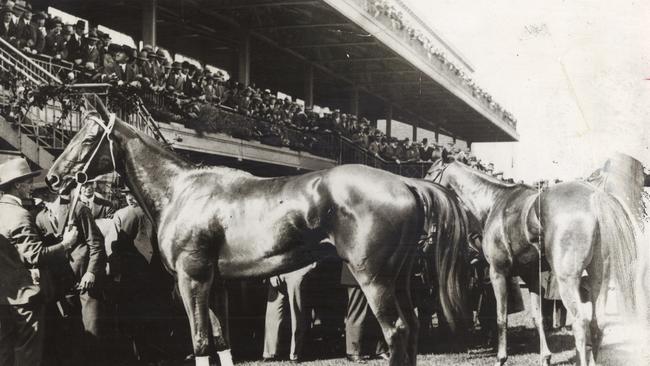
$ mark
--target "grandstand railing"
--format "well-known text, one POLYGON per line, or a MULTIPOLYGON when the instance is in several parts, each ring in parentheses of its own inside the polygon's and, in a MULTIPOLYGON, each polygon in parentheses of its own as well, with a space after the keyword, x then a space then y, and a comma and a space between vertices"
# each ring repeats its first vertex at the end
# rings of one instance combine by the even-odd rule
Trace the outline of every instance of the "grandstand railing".
POLYGON ((37 85, 52 84, 50 83, 61 84, 60 79, 40 65, 31 58, 27 56, 4 39, 0 38, 0 67, 6 71, 10 72, 14 71, 19 73, 29 81, 37 85))

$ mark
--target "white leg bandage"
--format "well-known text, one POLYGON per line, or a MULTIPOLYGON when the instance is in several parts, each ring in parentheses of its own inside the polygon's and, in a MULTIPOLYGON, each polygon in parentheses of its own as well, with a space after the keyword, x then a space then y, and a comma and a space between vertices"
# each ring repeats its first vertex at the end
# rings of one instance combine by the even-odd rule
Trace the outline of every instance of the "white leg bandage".
POLYGON ((217 352, 221 363, 221 366, 232 366, 234 365, 230 348, 226 350, 217 352))
POLYGON ((195 358, 195 365, 198 366, 210 366, 209 360, 209 356, 198 356, 196 357, 195 358))

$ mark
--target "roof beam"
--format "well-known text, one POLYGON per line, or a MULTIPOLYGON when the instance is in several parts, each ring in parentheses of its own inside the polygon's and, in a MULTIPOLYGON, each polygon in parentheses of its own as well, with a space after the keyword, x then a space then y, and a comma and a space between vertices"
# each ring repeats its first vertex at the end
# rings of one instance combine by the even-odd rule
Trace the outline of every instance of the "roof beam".
POLYGON ((290 6, 313 5, 319 3, 319 1, 311 0, 307 1, 301 0, 296 0, 292 1, 274 1, 268 2, 264 1, 250 2, 240 2, 233 4, 220 6, 216 6, 209 8, 212 10, 227 10, 240 9, 260 7, 277 7, 290 6))
POLYGON ((343 42, 323 44, 321 43, 308 44, 292 45, 287 45, 288 48, 295 49, 313 48, 332 47, 337 47, 360 46, 364 46, 377 45, 376 40, 371 42, 343 42))
POLYGON ((346 75, 350 76, 379 75, 403 74, 407 73, 409 74, 414 73, 418 73, 421 71, 410 69, 402 69, 400 70, 393 70, 371 71, 364 71, 346 72, 342 72, 340 73, 346 75))
POLYGON ((367 62, 382 61, 399 60, 402 58, 395 56, 384 56, 382 57, 378 57, 356 58, 343 58, 339 59, 323 60, 319 62, 326 63, 350 62, 367 62))
POLYGON ((256 27, 250 28, 253 30, 278 30, 307 29, 320 28, 339 27, 351 25, 348 21, 343 23, 326 23, 304 24, 297 24, 271 25, 267 25, 256 27))

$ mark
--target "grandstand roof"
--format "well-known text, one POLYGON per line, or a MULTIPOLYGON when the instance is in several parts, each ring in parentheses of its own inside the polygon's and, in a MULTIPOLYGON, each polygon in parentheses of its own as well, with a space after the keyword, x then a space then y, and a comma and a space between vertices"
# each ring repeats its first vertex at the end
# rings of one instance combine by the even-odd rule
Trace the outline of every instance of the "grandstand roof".
MULTIPOLYGON (((349 110, 351 95, 358 90, 360 97, 360 113, 374 118, 384 118, 387 103, 392 105, 394 118, 431 130, 436 130, 470 142, 501 141, 515 141, 518 137, 516 129, 485 101, 472 95, 472 89, 449 71, 448 66, 431 59, 405 32, 395 29, 388 17, 375 15, 367 9, 368 0, 157 0, 157 41, 158 45, 230 71, 234 75, 238 64, 238 53, 245 35, 251 35, 251 81, 262 87, 281 91, 304 100, 306 67, 310 64, 314 71, 314 102, 319 105, 349 110)), ((142 31, 142 2, 134 0, 107 1, 91 0, 57 0, 56 6, 89 20, 137 37, 142 31)), ((471 72, 469 62, 437 35, 432 41, 461 69, 471 72)), ((415 17, 414 13, 404 7, 404 16, 415 17)), ((424 27, 427 34, 434 34, 430 27, 424 27)), ((400 0, 394 4, 405 7, 400 0)))

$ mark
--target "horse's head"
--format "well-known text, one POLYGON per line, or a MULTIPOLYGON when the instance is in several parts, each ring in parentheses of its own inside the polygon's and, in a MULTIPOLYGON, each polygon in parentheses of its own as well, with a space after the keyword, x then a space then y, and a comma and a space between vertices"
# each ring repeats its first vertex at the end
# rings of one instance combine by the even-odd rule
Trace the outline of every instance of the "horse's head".
POLYGON ((66 191, 72 187, 74 182, 82 184, 91 179, 114 170, 115 166, 111 136, 115 117, 110 115, 99 99, 95 96, 95 106, 97 111, 89 113, 86 117, 83 125, 51 167, 46 177, 46 182, 51 188, 61 192, 66 191))
POLYGON ((431 166, 428 171, 424 178, 424 179, 440 184, 447 187, 449 182, 444 173, 448 166, 454 161, 454 157, 444 148, 441 153, 441 158, 436 160, 431 166))

